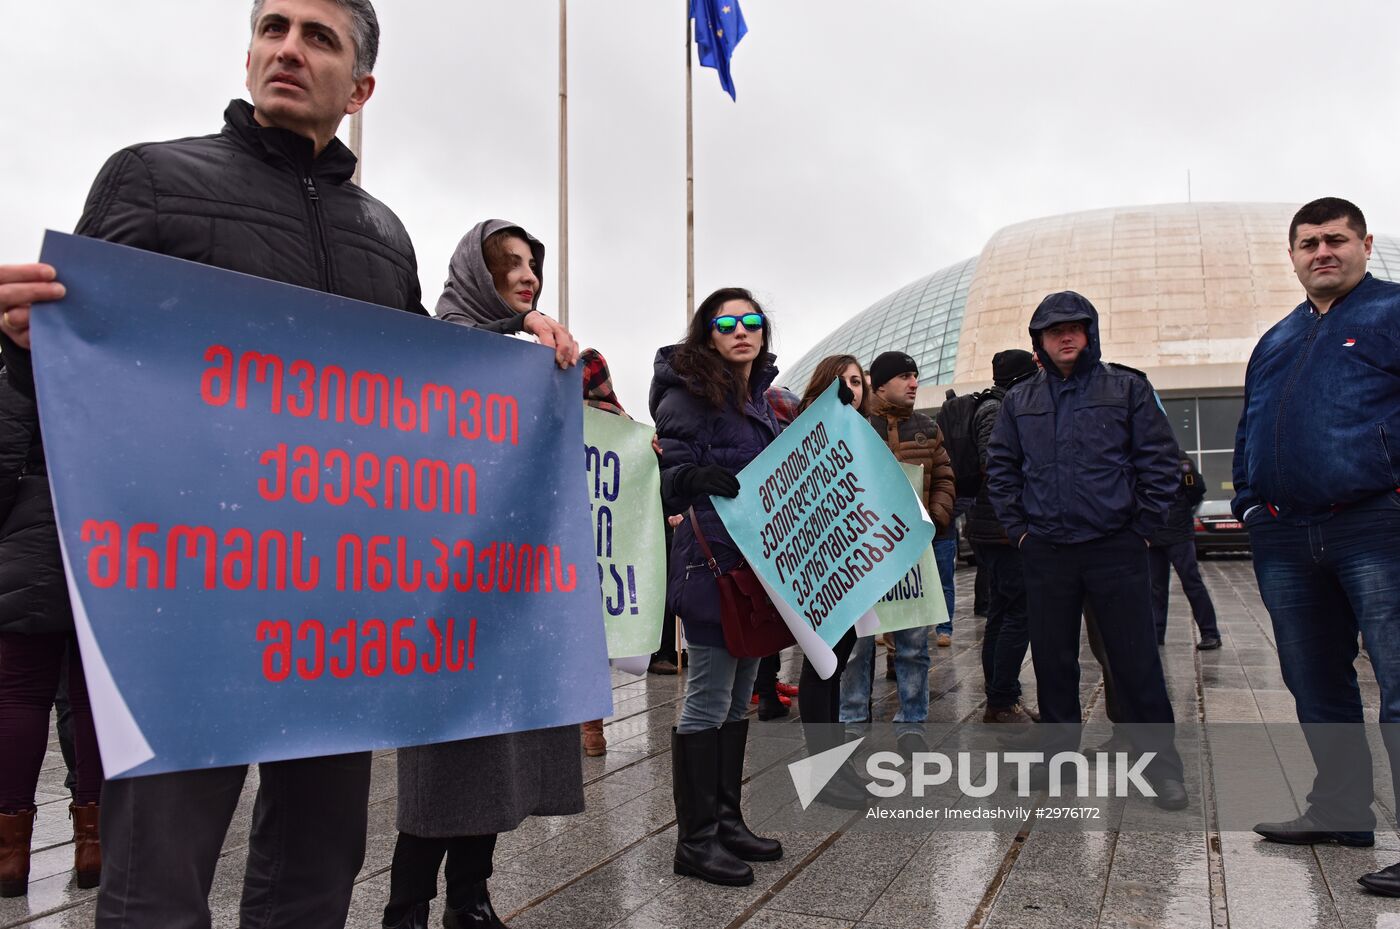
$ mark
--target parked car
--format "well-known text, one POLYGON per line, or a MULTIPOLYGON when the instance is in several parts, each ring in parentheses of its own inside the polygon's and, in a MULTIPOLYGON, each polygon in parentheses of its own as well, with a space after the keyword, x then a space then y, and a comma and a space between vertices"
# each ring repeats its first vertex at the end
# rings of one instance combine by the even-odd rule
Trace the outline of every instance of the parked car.
POLYGON ((1248 534, 1241 522, 1231 513, 1229 500, 1206 500, 1201 503, 1194 520, 1195 540, 1198 553, 1234 551, 1247 552, 1251 549, 1248 534))

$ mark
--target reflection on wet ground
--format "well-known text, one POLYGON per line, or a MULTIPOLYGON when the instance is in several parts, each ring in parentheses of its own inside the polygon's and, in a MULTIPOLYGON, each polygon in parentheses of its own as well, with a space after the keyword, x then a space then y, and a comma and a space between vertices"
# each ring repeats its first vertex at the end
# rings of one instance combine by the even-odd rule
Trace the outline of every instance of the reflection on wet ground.
MULTIPOLYGON (((1262 844, 1251 832, 1214 832, 1208 806, 1204 829, 1195 832, 1142 830, 1125 820, 1118 831, 1074 833, 1037 827, 1035 820, 997 824, 988 830, 877 834, 831 830, 778 833, 788 853, 780 862, 755 864, 756 881, 750 888, 719 888, 674 876, 671 866, 675 829, 668 744, 682 685, 680 677, 633 678, 615 676, 615 715, 607 722, 608 754, 585 760, 587 811, 581 816, 531 820, 500 840, 491 891, 497 909, 513 928, 825 929, 1161 927, 1400 927, 1400 902, 1367 895, 1355 883, 1355 876, 1400 860, 1400 838, 1391 830, 1379 832, 1374 850, 1262 844)), ((1223 722, 1292 721, 1294 708, 1279 675, 1273 638, 1248 559, 1207 561, 1201 564, 1219 614, 1225 645, 1220 651, 1197 653, 1187 602, 1175 586, 1164 662, 1178 719, 1223 722)), ((71 884, 72 849, 62 762, 54 741, 41 780, 29 897, 0 900, 0 926, 42 929, 93 925, 93 894, 71 884)), ((930 720, 950 723, 982 715, 981 618, 971 616, 972 572, 960 568, 953 648, 932 650, 930 720)), ((394 839, 394 753, 385 751, 375 759, 367 859, 356 888, 349 926, 379 926, 394 839)), ((255 776, 251 774, 216 877, 211 903, 214 927, 235 927, 255 776)), ((749 777, 778 776, 801 744, 794 716, 754 726, 755 733, 791 726, 790 737, 756 739, 748 761, 749 777)), ((1085 706, 1102 719, 1098 668, 1086 648, 1082 657, 1085 706)), ((877 676, 877 717, 888 721, 898 706, 892 683, 877 676)), ((1376 778, 1382 820, 1393 823, 1394 799, 1384 776, 1376 778)), ((750 809, 749 823, 762 832, 764 819, 791 822, 790 810, 750 809)), ((1191 752, 1200 764, 1187 778, 1194 795, 1212 766, 1209 752, 1191 752)), ((1377 699, 1375 681, 1362 661, 1362 686, 1373 719, 1377 699)), ((796 681, 798 663, 789 656, 783 678, 796 681)), ((1291 785, 1300 801, 1311 773, 1291 785)), ((1022 679, 1031 695, 1035 682, 1028 663, 1022 679)))

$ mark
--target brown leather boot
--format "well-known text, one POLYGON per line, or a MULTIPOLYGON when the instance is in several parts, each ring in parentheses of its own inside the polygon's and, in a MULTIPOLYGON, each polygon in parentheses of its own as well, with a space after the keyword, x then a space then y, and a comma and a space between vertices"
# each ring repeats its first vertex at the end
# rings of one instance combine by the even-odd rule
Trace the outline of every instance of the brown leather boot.
POLYGON ((584 753, 590 757, 600 756, 606 754, 606 739, 604 733, 602 719, 581 723, 584 753))
POLYGON ((87 889, 97 887, 100 882, 102 864, 99 837, 99 805, 94 803, 84 805, 70 804, 69 811, 73 824, 74 834, 76 883, 79 888, 87 889))
POLYGON ((31 810, 14 814, 0 813, 0 898, 26 895, 30 868, 30 851, 35 810, 31 810))

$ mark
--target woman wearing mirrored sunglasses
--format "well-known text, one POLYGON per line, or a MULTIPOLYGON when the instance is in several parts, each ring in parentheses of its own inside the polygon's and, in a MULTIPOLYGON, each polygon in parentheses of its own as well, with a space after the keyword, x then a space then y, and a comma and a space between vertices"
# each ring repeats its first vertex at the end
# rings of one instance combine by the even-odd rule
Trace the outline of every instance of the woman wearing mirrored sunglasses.
MULTIPOLYGON (((741 288, 723 288, 706 297, 691 320, 684 342, 657 351, 649 405, 662 449, 662 494, 667 513, 685 513, 692 507, 722 571, 732 568, 743 558, 713 508, 712 496, 735 497, 740 489, 736 474, 776 438, 782 427, 764 395, 777 374, 771 349, 772 325, 750 292, 741 288)), ((781 843, 752 834, 740 813, 742 773, 748 728, 747 713, 758 663, 757 658, 736 658, 727 651, 721 627, 718 585, 699 546, 688 518, 675 530, 667 587, 668 612, 683 620, 690 659, 682 708, 672 741, 674 792, 678 824, 674 872, 719 884, 748 885, 754 878, 747 861, 774 861, 782 856, 781 843)))

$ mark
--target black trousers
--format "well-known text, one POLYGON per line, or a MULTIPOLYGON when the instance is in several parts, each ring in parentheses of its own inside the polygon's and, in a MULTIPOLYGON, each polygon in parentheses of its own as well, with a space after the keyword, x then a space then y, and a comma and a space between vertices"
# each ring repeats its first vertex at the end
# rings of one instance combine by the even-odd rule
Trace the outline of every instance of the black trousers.
POLYGON ((442 838, 427 838, 399 832, 392 860, 389 901, 384 912, 384 922, 391 925, 401 920, 413 906, 436 898, 438 874, 446 857, 446 900, 448 908, 458 908, 470 901, 472 886, 487 879, 493 874, 493 854, 497 839, 497 834, 461 836, 442 838))
POLYGON ((768 696, 777 697, 776 686, 781 659, 781 652, 760 658, 753 688, 753 692, 761 696, 768 696))
POLYGON ((1124 722, 1125 718, 1121 705, 1117 698, 1117 691, 1100 630, 1098 621, 1091 605, 1086 601, 1083 607, 1083 614, 1087 639, 1092 653, 1101 670, 1103 685, 1103 697, 1106 716, 1114 724, 1124 722))
POLYGON ((1157 752, 1146 770, 1149 777, 1182 779, 1182 763, 1174 747, 1171 726, 1174 719, 1155 638, 1151 612, 1146 542, 1134 532, 1124 530, 1108 537, 1077 544, 1055 544, 1028 537, 1021 548, 1026 579, 1031 646, 1042 723, 1058 724, 1045 734, 1056 743, 1053 750, 1077 750, 1082 719, 1079 691, 1080 675, 1081 616, 1087 601, 1095 616, 1108 667, 1113 671, 1116 702, 1122 707, 1123 722, 1158 725, 1134 728, 1130 734, 1137 750, 1157 752))
POLYGON ((1174 568, 1181 581, 1193 614, 1193 618, 1203 638, 1219 636, 1215 611, 1208 591, 1200 573, 1194 540, 1189 540, 1166 546, 1153 546, 1149 551, 1153 615, 1158 641, 1163 640, 1166 631, 1171 569, 1174 568))
POLYGON ((1012 707, 1021 698, 1020 671, 1029 643, 1026 588, 1021 553, 1009 545, 976 543, 974 547, 979 567, 979 578, 986 575, 989 587, 989 599, 982 651, 982 661, 988 706, 992 708, 1012 707))
POLYGON ((833 649, 837 662, 836 669, 828 680, 822 680, 809 660, 804 656, 799 686, 798 702, 800 715, 804 723, 824 724, 835 724, 840 722, 840 701, 841 677, 857 638, 853 627, 838 642, 833 649))
MULTIPOLYGON (((344 929, 353 887, 365 856, 371 755, 365 752, 261 764, 252 821, 239 922, 240 929, 344 929)), ((101 809, 103 872, 96 913, 96 929, 210 929, 208 899, 219 855, 247 774, 247 765, 110 780, 104 786, 101 809)))

